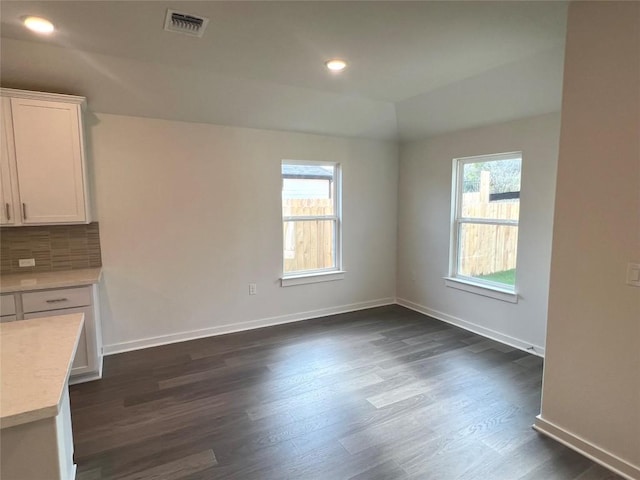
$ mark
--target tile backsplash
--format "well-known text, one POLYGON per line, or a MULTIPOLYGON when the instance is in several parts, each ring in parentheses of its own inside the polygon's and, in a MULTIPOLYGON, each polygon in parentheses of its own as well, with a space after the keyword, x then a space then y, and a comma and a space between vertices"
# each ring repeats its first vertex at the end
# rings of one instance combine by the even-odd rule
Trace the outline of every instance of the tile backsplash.
POLYGON ((0 274, 70 270, 102 266, 98 222, 88 224, 78 225, 66 225, 11 227, 0 228, 0 274), (35 267, 18 267, 18 259, 35 259, 35 267))

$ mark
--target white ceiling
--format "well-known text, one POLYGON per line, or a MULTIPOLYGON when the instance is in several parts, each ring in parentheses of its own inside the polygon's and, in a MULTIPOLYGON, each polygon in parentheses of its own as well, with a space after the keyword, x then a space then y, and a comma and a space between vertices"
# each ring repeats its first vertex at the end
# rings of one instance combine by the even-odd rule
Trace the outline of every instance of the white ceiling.
POLYGON ((347 2, 303 1, 296 2, 86 1, 1 1, 1 85, 86 95, 92 111, 242 126, 390 139, 411 139, 558 110, 561 98, 566 2, 510 1, 347 2), (210 18, 204 38, 187 37, 162 30, 167 7, 210 18), (56 35, 41 38, 20 26, 21 15, 44 15, 57 25, 56 35), (335 56, 349 60, 349 68, 338 76, 324 70, 324 61, 335 56))

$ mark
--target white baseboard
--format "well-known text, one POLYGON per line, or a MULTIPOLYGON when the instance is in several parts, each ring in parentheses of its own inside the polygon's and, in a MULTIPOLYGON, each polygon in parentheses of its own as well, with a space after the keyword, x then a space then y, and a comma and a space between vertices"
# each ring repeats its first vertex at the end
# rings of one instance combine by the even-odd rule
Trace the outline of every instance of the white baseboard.
POLYGON ((337 314, 345 313, 387 305, 395 304, 395 298, 385 298, 370 301, 327 308, 287 315, 272 317, 225 325, 153 337, 103 346, 103 355, 109 355, 163 345, 191 340, 206 337, 231 333, 265 327, 301 321, 337 314))
POLYGON ((514 337, 509 336, 499 332, 456 317, 401 298, 397 298, 395 303, 410 309, 442 321, 459 327, 472 332, 491 339, 538 356, 544 357, 545 350, 543 346, 534 345, 514 337))
POLYGON ((555 424, 544 419, 538 415, 533 426, 535 430, 555 440, 621 476, 629 480, 635 480, 640 479, 640 467, 635 466, 611 453, 576 435, 569 432, 555 424))
POLYGON ((544 356, 544 347, 534 345, 534 350, 530 349, 532 345, 521 340, 456 317, 423 306, 401 298, 385 298, 375 300, 274 317, 266 318, 231 324, 147 338, 103 346, 103 355, 109 355, 201 338, 301 321, 337 314, 344 313, 393 304, 397 304, 475 333, 539 356, 544 356))

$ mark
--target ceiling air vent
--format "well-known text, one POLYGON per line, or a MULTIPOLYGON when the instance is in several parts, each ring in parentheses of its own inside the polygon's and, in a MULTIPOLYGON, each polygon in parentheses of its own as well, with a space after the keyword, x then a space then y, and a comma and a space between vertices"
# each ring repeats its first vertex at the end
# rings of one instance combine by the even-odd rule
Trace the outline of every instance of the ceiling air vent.
POLYGON ((168 31, 186 34, 191 36, 202 37, 209 20, 208 18, 198 16, 184 13, 169 9, 168 8, 166 16, 164 29, 168 31))

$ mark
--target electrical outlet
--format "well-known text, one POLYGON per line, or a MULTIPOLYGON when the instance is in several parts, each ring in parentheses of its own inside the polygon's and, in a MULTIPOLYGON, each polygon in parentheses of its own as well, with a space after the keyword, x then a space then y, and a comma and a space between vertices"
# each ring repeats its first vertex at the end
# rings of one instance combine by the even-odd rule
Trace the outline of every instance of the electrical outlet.
POLYGON ((249 295, 256 295, 257 291, 257 284, 255 283, 250 283, 249 286, 249 295))
POLYGON ((31 259, 19 259, 19 267, 34 267, 35 265, 35 259, 33 258, 29 258, 31 259))

